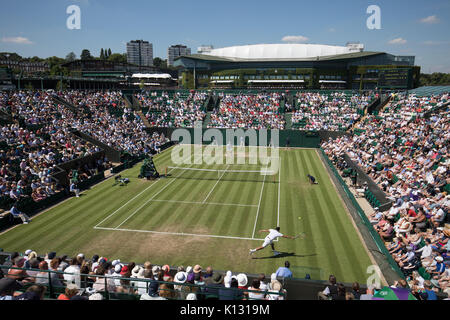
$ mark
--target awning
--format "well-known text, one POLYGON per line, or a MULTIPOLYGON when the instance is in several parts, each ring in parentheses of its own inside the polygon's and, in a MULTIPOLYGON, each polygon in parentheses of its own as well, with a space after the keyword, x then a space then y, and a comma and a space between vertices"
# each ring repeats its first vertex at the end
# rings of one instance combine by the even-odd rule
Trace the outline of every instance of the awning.
POLYGON ((304 80, 248 80, 248 83, 304 83, 304 80))
POLYGON ((319 80, 319 83, 344 83, 345 85, 346 81, 338 80, 337 80, 319 80))
POLYGON ((145 78, 162 79, 170 79, 171 77, 171 75, 169 74, 151 74, 149 73, 145 74, 141 73, 137 73, 132 75, 132 78, 145 78))
POLYGON ((233 80, 212 80, 211 83, 232 83, 235 81, 233 80))

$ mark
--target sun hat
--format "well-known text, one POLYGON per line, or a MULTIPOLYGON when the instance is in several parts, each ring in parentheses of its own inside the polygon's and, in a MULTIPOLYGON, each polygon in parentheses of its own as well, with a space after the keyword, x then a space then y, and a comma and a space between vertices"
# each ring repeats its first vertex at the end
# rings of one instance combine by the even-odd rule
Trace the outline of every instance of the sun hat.
POLYGON ((127 266, 123 266, 121 269, 120 274, 123 275, 127 274, 128 270, 128 267, 127 266))
POLYGON ((199 265, 195 265, 193 269, 194 274, 195 273, 198 273, 202 271, 202 267, 199 265))
POLYGON ((166 264, 167 265, 162 266, 162 270, 166 272, 170 271, 170 266, 166 264))
POLYGON ((27 256, 28 260, 30 260, 34 258, 37 258, 37 253, 34 251, 30 251, 32 252, 29 252, 27 256))
POLYGON ((143 278, 144 276, 144 271, 143 267, 139 266, 135 266, 132 271, 132 277, 143 278))
POLYGON ((281 284, 278 280, 275 280, 269 285, 270 289, 270 290, 275 291, 280 291, 281 289, 281 284))
POLYGON ((86 293, 88 293, 90 295, 95 294, 97 292, 95 288, 88 287, 85 289, 86 293))
POLYGON ((159 266, 155 265, 154 267, 153 265, 152 272, 154 274, 158 273, 161 269, 159 266))
POLYGON ((248 282, 248 280, 246 275, 242 273, 241 273, 237 275, 238 285, 239 286, 246 286, 248 282))
POLYGON ((89 300, 103 300, 103 297, 101 293, 95 293, 89 296, 89 300))
POLYGON ((116 273, 120 273, 122 269, 122 265, 121 264, 117 264, 114 268, 114 270, 116 273))
POLYGON ((188 273, 181 271, 177 273, 176 274, 174 278, 174 282, 181 283, 185 283, 187 279, 187 274, 188 273))
POLYGON ((216 274, 213 274, 212 278, 212 282, 216 284, 221 284, 223 282, 224 278, 223 274, 219 273, 214 273, 216 274))
POLYGON ((117 259, 112 261, 112 266, 114 267, 119 264, 120 264, 120 259, 117 259))
POLYGON ((190 293, 186 296, 186 300, 197 300, 197 297, 195 293, 190 293))
POLYGON ((186 272, 189 273, 191 272, 193 268, 191 267, 193 266, 189 266, 186 268, 186 272))
POLYGON ((26 256, 27 256, 34 250, 28 249, 24 252, 26 256))

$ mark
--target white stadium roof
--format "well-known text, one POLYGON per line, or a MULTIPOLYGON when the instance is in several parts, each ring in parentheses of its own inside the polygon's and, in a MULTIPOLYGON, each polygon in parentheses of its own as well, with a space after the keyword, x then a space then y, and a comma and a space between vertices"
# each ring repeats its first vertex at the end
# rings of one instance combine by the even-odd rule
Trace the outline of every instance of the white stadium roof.
POLYGON ((247 59, 297 59, 319 57, 359 52, 363 51, 363 45, 336 46, 315 44, 257 44, 255 45, 234 46, 214 49, 208 52, 202 52, 205 55, 228 58, 247 59))
POLYGON ((145 73, 147 74, 141 73, 136 73, 132 75, 132 78, 145 78, 162 79, 170 79, 171 77, 171 75, 166 73, 162 73, 158 74, 154 73, 155 74, 145 73))

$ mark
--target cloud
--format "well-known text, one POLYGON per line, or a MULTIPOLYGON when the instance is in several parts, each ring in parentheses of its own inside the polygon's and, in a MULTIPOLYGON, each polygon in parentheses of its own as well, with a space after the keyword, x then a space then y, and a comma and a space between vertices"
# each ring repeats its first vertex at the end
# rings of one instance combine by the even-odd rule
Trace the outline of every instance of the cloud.
POLYGON ((294 43, 303 43, 308 41, 310 39, 304 36, 298 35, 294 36, 290 35, 292 36, 284 36, 282 39, 283 42, 294 43))
POLYGON ((395 38, 397 39, 393 39, 387 42, 390 44, 396 45, 398 44, 402 45, 407 43, 407 40, 406 40, 402 38, 395 38))
POLYGON ((33 42, 28 39, 29 38, 19 36, 17 37, 4 37, 2 38, 2 42, 8 43, 23 44, 33 44, 33 42))
POLYGON ((440 19, 435 15, 432 15, 421 19, 420 21, 421 23, 430 24, 434 24, 439 23, 440 19))
POLYGON ((336 32, 336 29, 334 28, 329 28, 328 31, 331 32, 336 32))

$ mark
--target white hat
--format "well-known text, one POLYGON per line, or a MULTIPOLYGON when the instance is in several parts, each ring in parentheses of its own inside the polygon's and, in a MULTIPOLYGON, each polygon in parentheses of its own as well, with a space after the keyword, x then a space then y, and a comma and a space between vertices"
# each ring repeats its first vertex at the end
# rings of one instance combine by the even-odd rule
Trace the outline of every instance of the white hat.
POLYGON ((83 253, 80 253, 76 256, 83 259, 85 258, 83 257, 85 257, 83 253))
POLYGON ((153 265, 152 272, 154 274, 160 271, 161 270, 159 266, 155 265, 154 267, 153 265))
POLYGON ((187 274, 188 273, 181 271, 177 273, 176 274, 174 278, 174 282, 181 283, 185 283, 187 279, 187 274))
POLYGON ((271 291, 280 291, 282 286, 281 287, 281 283, 277 280, 275 280, 269 284, 269 287, 271 291))
POLYGON ((191 272, 193 268, 191 267, 193 266, 189 266, 186 268, 186 272, 189 273, 191 272))
POLYGON ((27 255, 28 256, 32 251, 33 250, 29 249, 25 251, 25 255, 27 255))
POLYGON ((186 296, 186 300, 197 300, 197 297, 195 293, 190 293, 186 296))
POLYGON ((114 269, 116 273, 120 273, 121 269, 122 269, 122 265, 120 264, 116 264, 114 267, 114 269))
POLYGON ((272 273, 271 276, 271 281, 277 280, 277 278, 276 273, 272 273))
POLYGON ((89 287, 88 288, 87 286, 86 291, 89 295, 91 295, 95 293, 96 293, 96 289, 89 287))
POLYGON ((113 260, 111 264, 112 264, 113 268, 114 267, 118 264, 120 264, 120 259, 115 259, 117 260, 113 260))
POLYGON ((237 275, 238 285, 239 286, 246 286, 248 282, 248 280, 246 275, 242 273, 241 273, 237 275))
POLYGON ((443 261, 443 257, 439 256, 438 255, 435 259, 436 261, 441 262, 443 261))
POLYGON ((225 287, 229 288, 231 285, 232 274, 231 271, 227 271, 226 274, 226 276, 224 278, 224 283, 225 287))
POLYGON ((137 265, 132 269, 132 277, 143 278, 144 274, 144 270, 141 266, 137 265))
POLYGON ((95 293, 89 296, 89 300, 103 300, 103 297, 101 293, 95 293))

